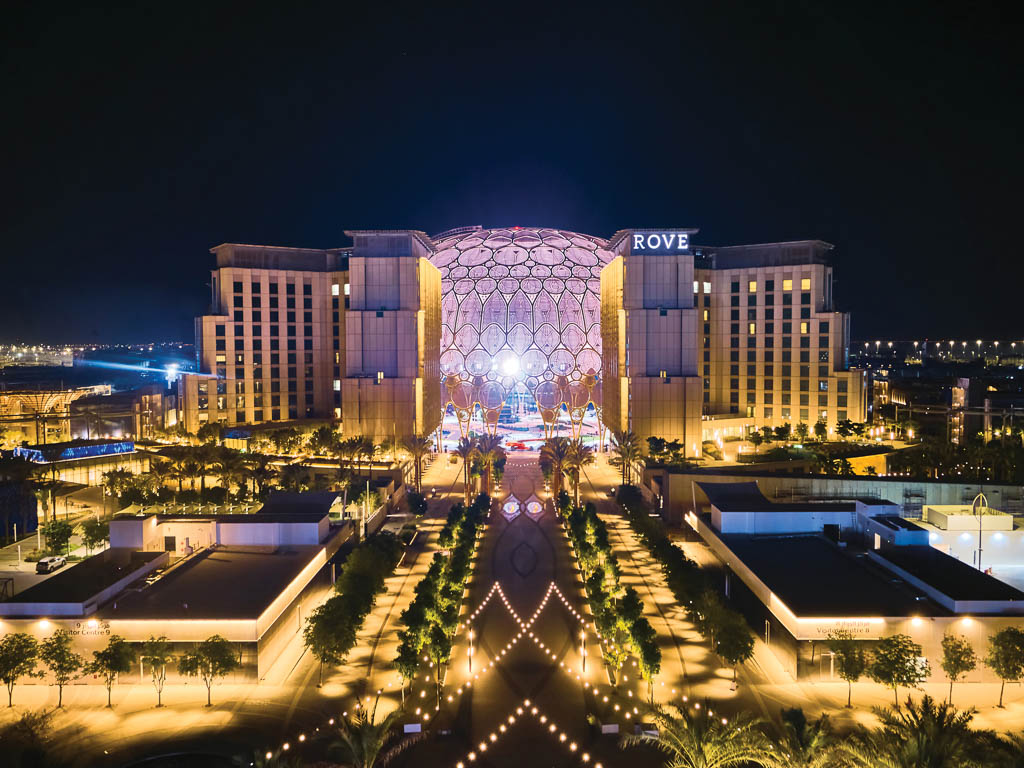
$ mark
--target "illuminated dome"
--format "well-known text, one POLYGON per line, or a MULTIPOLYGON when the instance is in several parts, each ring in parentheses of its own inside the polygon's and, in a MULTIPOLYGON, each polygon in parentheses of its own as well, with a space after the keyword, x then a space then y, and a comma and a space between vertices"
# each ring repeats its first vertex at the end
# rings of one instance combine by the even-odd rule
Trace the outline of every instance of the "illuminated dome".
POLYGON ((449 401, 463 411, 480 404, 489 423, 496 423, 497 412, 512 391, 525 390, 534 396, 547 421, 562 404, 579 411, 600 398, 597 379, 601 366, 600 305, 600 271, 613 257, 603 239, 556 229, 517 228, 464 230, 437 236, 437 250, 430 259, 442 274, 442 311, 441 366, 449 401))

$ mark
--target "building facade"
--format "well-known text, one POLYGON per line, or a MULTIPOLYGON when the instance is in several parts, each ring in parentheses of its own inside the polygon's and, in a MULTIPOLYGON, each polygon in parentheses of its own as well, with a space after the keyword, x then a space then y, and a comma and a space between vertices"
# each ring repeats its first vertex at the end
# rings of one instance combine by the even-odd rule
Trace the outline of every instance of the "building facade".
POLYGON ((565 412, 576 435, 589 409, 610 428, 683 441, 688 455, 700 456, 703 442, 768 426, 863 421, 867 414, 865 375, 848 367, 849 315, 834 310, 828 243, 813 241, 719 248, 690 246, 695 229, 623 229, 608 240, 557 229, 464 227, 432 237, 413 230, 351 231, 352 247, 318 250, 225 244, 215 248, 211 312, 195 321, 200 373, 181 376, 180 415, 188 432, 215 421, 230 425, 310 419, 336 419, 344 432, 384 438, 433 432, 447 408, 455 413, 464 434, 478 413, 486 430, 495 431, 502 409, 513 399, 530 400, 548 430, 565 412))

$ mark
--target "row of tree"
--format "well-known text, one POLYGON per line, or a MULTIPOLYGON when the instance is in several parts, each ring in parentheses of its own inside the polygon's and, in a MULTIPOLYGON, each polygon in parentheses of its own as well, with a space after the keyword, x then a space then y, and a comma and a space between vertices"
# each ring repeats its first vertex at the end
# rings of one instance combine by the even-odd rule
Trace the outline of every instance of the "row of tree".
POLYGON ((463 464, 465 503, 469 505, 472 492, 471 480, 478 481, 480 493, 491 495, 495 485, 502 477, 507 456, 501 444, 501 439, 495 436, 484 435, 474 438, 463 437, 453 452, 462 459, 463 464))
POLYGON ((588 502, 583 508, 573 504, 567 492, 561 491, 555 501, 583 576, 584 583, 601 642, 602 655, 614 684, 616 680, 615 672, 620 669, 630 653, 635 657, 643 679, 648 682, 649 690, 653 693, 653 678, 661 669, 661 653, 655 631, 643 614, 643 603, 633 587, 622 588, 620 582, 621 571, 611 548, 606 525, 599 517, 593 504, 588 502))
MULTIPOLYGON (((827 645, 834 655, 837 672, 842 679, 848 682, 848 707, 852 705, 852 685, 865 675, 874 681, 893 689, 895 708, 899 707, 898 686, 917 687, 931 675, 930 663, 922 656, 922 647, 907 635, 899 634, 884 638, 876 643, 857 640, 847 631, 838 631, 828 635, 827 645)), ((989 636, 987 654, 981 661, 1001 679, 998 707, 1003 707, 1003 694, 1006 682, 1019 681, 1024 675, 1024 630, 1009 626, 989 636)), ((949 682, 948 704, 952 701, 953 685, 978 667, 979 659, 969 638, 947 632, 943 638, 940 665, 949 682)))
POLYGON ((444 677, 443 667, 450 660, 453 638, 458 627, 458 618, 463 594, 470 574, 478 536, 485 523, 491 504, 489 495, 480 494, 469 508, 461 503, 452 506, 439 538, 440 552, 436 553, 427 572, 417 585, 413 599, 399 618, 406 629, 399 631, 399 646, 394 665, 403 679, 402 697, 404 702, 405 684, 414 680, 422 658, 433 662, 438 704, 444 677))
POLYGON ((743 615, 725 605, 720 593, 712 587, 703 571, 670 541, 660 520, 651 516, 636 486, 624 486, 619 490, 618 499, 635 534, 660 566, 666 582, 679 604, 684 606, 697 631, 709 641, 711 648, 733 669, 735 681, 736 668, 753 655, 754 637, 743 615))
POLYGON ((87 660, 73 650, 71 633, 63 629, 40 641, 26 633, 9 633, 0 638, 0 679, 6 685, 9 697, 9 706, 13 706, 13 692, 17 681, 23 678, 42 678, 48 671, 58 689, 58 707, 62 706, 63 687, 85 675, 99 676, 104 682, 108 696, 107 706, 112 707, 111 690, 119 675, 129 672, 137 659, 150 670, 157 697, 157 707, 162 706, 162 693, 167 675, 167 667, 176 661, 181 675, 203 679, 207 692, 207 706, 211 706, 211 687, 214 682, 240 666, 240 661, 232 645, 220 635, 212 636, 179 657, 174 655, 166 637, 151 637, 138 649, 118 635, 110 635, 106 647, 92 653, 93 659, 87 660))
POLYGON ((336 593, 313 611, 307 619, 303 632, 304 645, 319 663, 319 680, 318 687, 322 686, 324 666, 342 664, 356 642, 356 633, 375 604, 377 595, 384 591, 386 579, 398 565, 405 547, 396 535, 386 531, 381 531, 362 542, 350 552, 334 586, 336 593))

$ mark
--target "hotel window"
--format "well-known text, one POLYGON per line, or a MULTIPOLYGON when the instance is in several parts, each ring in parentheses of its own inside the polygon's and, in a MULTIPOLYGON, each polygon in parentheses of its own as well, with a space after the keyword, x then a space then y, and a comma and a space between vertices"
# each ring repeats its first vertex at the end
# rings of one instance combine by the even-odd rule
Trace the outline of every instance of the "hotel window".
POLYGON ((740 284, 738 281, 732 281, 730 291, 731 289, 731 293, 738 293, 740 284))
POLYGON ((829 336, 820 336, 818 344, 821 347, 827 347, 829 343, 829 336))
POLYGON ((827 378, 829 373, 828 366, 818 366, 818 376, 822 378, 827 378))
POLYGON ((773 392, 765 392, 764 397, 764 403, 769 405, 773 404, 773 392))
POLYGON ((291 295, 295 294, 295 282, 286 282, 286 294, 291 295))
POLYGON ((254 295, 251 300, 251 304, 253 308, 261 308, 261 297, 258 295, 254 295))
POLYGON ((790 408, 785 407, 781 409, 782 418, 785 419, 789 419, 790 417, 791 412, 790 408))
POLYGON ((774 320, 774 308, 765 308, 765 320, 774 320))
POLYGON ((809 332, 809 324, 806 322, 801 322, 800 325, 800 332, 801 334, 805 334, 809 332))
POLYGON ((740 313, 738 309, 731 309, 730 312, 730 319, 733 321, 738 321, 740 313))
POLYGON ((730 304, 732 307, 736 307, 740 306, 740 301, 738 295, 732 295, 730 299, 730 304))
POLYGON ((703 285, 703 293, 706 294, 710 294, 711 292, 711 283, 704 280, 703 285))
POLYGON ((261 311, 252 311, 252 323, 261 323, 261 311))
POLYGON ((800 409, 800 420, 804 422, 808 421, 808 409, 800 409))
POLYGON ((837 391, 841 393, 845 393, 848 391, 847 386, 847 379, 839 379, 837 382, 837 391))
POLYGON ((809 366, 801 365, 799 369, 799 373, 800 377, 806 378, 810 376, 810 370, 809 366))
MULTIPOLYGON (((767 348, 772 348, 774 345, 774 336, 768 335, 764 340, 764 346, 767 348)), ((765 355, 772 354, 767 352, 766 352, 765 355)))
POLYGON ((312 293, 312 287, 310 282, 304 282, 303 287, 303 294, 306 296, 310 296, 312 293))
POLYGON ((275 309, 279 307, 278 298, 277 296, 271 296, 269 300, 269 308, 275 309))
POLYGON ((763 412, 764 416, 764 418, 769 419, 773 418, 773 409, 771 408, 764 408, 763 412))
POLYGON ((769 335, 774 333, 774 323, 769 322, 765 324, 765 333, 769 335))
POLYGON ((281 413, 279 409, 273 408, 271 411, 271 420, 280 420, 281 416, 280 415, 281 413))
POLYGON ((747 314, 747 320, 751 321, 756 320, 756 316, 757 312, 756 309, 748 309, 747 314))
POLYGON ((765 281, 765 292, 769 292, 774 291, 774 279, 769 279, 765 281))
POLYGON ((730 375, 734 376, 738 376, 739 374, 739 365, 730 365, 730 375))
POLYGON ((312 326, 310 325, 305 325, 303 326, 304 330, 304 335, 307 337, 312 337, 312 326))
POLYGON ((800 406, 807 406, 809 403, 809 394, 800 394, 800 406))
POLYGON ((748 303, 747 301, 748 306, 756 306, 757 302, 757 294, 749 294, 748 297, 748 303))
POLYGON ((774 390, 774 383, 772 379, 764 379, 763 382, 764 389, 767 391, 774 390))
POLYGON ((801 290, 810 290, 811 286, 811 282, 810 278, 801 278, 801 290))
POLYGON ((783 279, 783 291, 791 291, 793 287, 793 283, 792 279, 783 279))
POLYGON ((303 308, 306 309, 311 309, 312 307, 312 299, 310 298, 304 298, 303 303, 303 308))
POLYGON ((235 310, 233 316, 235 322, 244 322, 244 310, 235 310))
POLYGON ((810 319, 811 314, 810 313, 810 307, 802 307, 800 313, 801 319, 810 319))
POLYGON ((295 321, 296 313, 293 311, 287 311, 286 314, 286 322, 291 323, 297 322, 295 321))
POLYGON ((239 295, 235 295, 233 298, 233 307, 243 307, 243 296, 239 295))
POLYGON ((763 366, 763 375, 767 377, 773 376, 774 372, 774 366, 767 364, 763 366))
POLYGON ((847 407, 847 395, 837 395, 837 406, 843 408, 847 407))
POLYGON ((731 337, 730 342, 730 347, 734 349, 739 349, 739 337, 731 337))
POLYGON ((221 337, 225 336, 225 326, 219 324, 215 326, 215 334, 217 337, 221 337))
POLYGON ((756 334, 756 323, 752 322, 748 324, 748 334, 751 335, 756 334))
MULTIPOLYGON (((756 364, 747 364, 747 377, 756 377, 756 364)), ((749 381, 748 384, 749 387, 749 381)))
POLYGON ((791 352, 787 350, 782 352, 782 362, 791 362, 791 352))
POLYGON ((294 325, 291 325, 287 326, 287 335, 290 337, 294 337, 296 334, 296 328, 294 325))
POLYGON ((350 284, 345 282, 344 286, 344 290, 343 292, 346 297, 350 296, 350 284))
POLYGON ((739 388, 739 381, 737 378, 734 378, 730 379, 730 389, 731 389, 735 390, 739 388))
POLYGON ((828 394, 819 394, 818 399, 818 403, 819 407, 828 407, 828 394))
POLYGON ((278 284, 275 282, 271 282, 268 286, 270 294, 278 294, 278 284))
POLYGON ((287 341, 287 348, 289 351, 293 351, 297 349, 296 340, 293 338, 289 338, 287 341))
POLYGON ((261 283, 258 281, 253 281, 251 284, 251 290, 253 294, 257 294, 261 293, 261 283))
POLYGON ((730 361, 733 362, 738 362, 739 360, 739 352, 737 351, 730 351, 730 361))
POLYGON ((739 332, 739 324, 737 323, 732 323, 730 326, 730 333, 733 334, 738 334, 739 332))
POLYGON ((335 283, 333 284, 332 285, 332 291, 331 289, 332 296, 339 296, 340 294, 340 288, 339 284, 335 283))
MULTIPOLYGON (((800 351, 800 363, 810 363, 810 355, 809 351, 800 351)), ((805 344, 801 346, 806 346, 805 344)))
POLYGON ((847 419, 847 412, 844 410, 839 410, 837 413, 837 419, 838 421, 842 421, 847 419))
POLYGON ((287 297, 286 300, 286 308, 294 310, 296 306, 294 297, 287 297))
POLYGON ((764 351, 764 362, 774 362, 774 351, 764 351))
POLYGON ((235 281, 233 284, 233 289, 234 293, 242 293, 243 289, 243 282, 239 281, 235 281))
POLYGON ((747 404, 756 403, 756 394, 753 392, 748 392, 746 396, 746 400, 747 404))
POLYGON ((756 350, 747 350, 747 362, 756 362, 756 350))
POLYGON ((707 322, 710 318, 710 312, 708 309, 704 309, 702 315, 703 321, 707 322))
POLYGON ((801 305, 810 305, 810 293, 801 293, 801 305))
POLYGON ((748 282, 748 293, 757 293, 757 283, 754 279, 748 282))
POLYGON ((781 401, 783 405, 791 405, 791 394, 787 391, 782 392, 782 401, 781 401))
POLYGON ((693 284, 693 291, 694 295, 699 293, 699 281, 694 279, 693 284))

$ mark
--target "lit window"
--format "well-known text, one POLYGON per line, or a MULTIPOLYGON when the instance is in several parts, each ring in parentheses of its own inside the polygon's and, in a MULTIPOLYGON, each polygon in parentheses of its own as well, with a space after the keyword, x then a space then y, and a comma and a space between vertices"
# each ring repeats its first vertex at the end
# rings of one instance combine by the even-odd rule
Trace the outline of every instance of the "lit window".
POLYGON ((333 387, 334 391, 340 391, 341 387, 341 381, 338 379, 334 379, 333 382, 333 387))
POLYGON ((339 296, 340 292, 340 288, 339 284, 332 284, 332 296, 339 296))
POLYGON ((783 290, 788 291, 792 290, 793 286, 793 282, 792 279, 783 279, 783 290))
POLYGON ((756 324, 752 322, 753 323, 749 323, 748 328, 748 334, 753 335, 756 333, 756 324))
POLYGON ((709 282, 703 282, 703 293, 708 294, 712 293, 711 292, 711 283, 709 282))
POLYGON ((707 322, 710 318, 710 312, 708 309, 704 309, 703 312, 703 321, 707 322))
POLYGON ((757 282, 753 280, 748 282, 748 293, 756 293, 757 289, 757 282))
POLYGON ((350 293, 350 284, 346 283, 344 286, 344 295, 349 297, 350 293))
POLYGON ((811 282, 810 278, 801 278, 801 290, 809 290, 811 286, 811 282))
POLYGON ((806 322, 801 322, 800 325, 800 331, 803 335, 804 334, 808 333, 809 329, 809 324, 806 322))
POLYGON ((695 294, 698 293, 699 285, 699 281, 695 280, 693 282, 693 291, 695 294))

